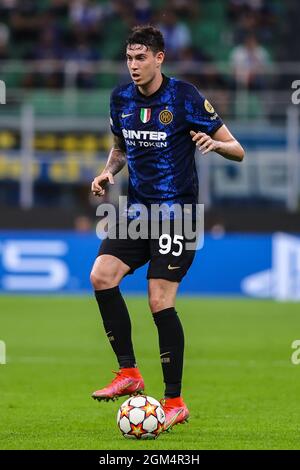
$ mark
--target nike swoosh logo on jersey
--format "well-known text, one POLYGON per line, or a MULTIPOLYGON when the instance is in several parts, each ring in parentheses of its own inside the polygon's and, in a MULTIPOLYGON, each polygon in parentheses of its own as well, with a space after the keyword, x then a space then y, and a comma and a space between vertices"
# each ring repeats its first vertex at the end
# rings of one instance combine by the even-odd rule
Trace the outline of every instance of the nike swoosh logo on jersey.
POLYGON ((122 113, 121 117, 124 118, 128 117, 134 114, 132 113, 126 114, 122 113))
POLYGON ((179 266, 174 266, 168 265, 168 270, 178 269, 181 267, 179 266))

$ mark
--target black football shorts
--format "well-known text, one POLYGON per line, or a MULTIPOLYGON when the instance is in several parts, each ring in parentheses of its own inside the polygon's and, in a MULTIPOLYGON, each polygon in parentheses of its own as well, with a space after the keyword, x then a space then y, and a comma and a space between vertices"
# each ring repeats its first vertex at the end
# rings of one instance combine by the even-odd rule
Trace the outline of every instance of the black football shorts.
MULTIPOLYGON (((101 243, 98 255, 111 255, 118 258, 131 268, 128 274, 132 274, 138 268, 149 262, 147 274, 147 279, 158 278, 176 282, 180 282, 187 272, 193 261, 196 250, 196 245, 197 235, 192 239, 189 233, 187 237, 181 222, 180 227, 174 223, 174 220, 170 220, 170 226, 166 228, 161 222, 156 224, 156 234, 153 236, 149 227, 147 239, 138 238, 134 239, 128 237, 122 240, 119 235, 119 223, 114 228, 118 237, 111 237, 110 234, 101 243)), ((196 224, 193 222, 193 230, 196 224)))

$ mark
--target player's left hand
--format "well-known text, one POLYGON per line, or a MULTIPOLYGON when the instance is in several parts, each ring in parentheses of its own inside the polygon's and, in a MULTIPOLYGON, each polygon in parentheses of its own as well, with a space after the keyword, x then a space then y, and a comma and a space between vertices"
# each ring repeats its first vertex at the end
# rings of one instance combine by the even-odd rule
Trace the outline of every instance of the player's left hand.
POLYGON ((203 155, 211 151, 217 150, 219 143, 219 142, 214 140, 208 135, 202 132, 197 133, 193 131, 189 131, 192 138, 196 145, 203 155))

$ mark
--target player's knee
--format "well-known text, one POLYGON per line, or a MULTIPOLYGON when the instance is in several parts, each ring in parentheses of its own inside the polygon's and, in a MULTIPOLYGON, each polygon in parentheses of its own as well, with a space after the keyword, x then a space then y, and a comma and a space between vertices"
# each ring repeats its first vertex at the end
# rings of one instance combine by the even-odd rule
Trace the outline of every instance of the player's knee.
POLYGON ((101 290, 108 289, 112 287, 115 287, 118 283, 116 277, 109 273, 105 272, 102 270, 96 270, 98 271, 93 270, 90 275, 90 279, 91 283, 95 290, 101 290))
POLYGON ((163 294, 161 293, 157 294, 154 294, 150 295, 149 300, 149 305, 152 313, 154 313, 164 309, 166 304, 167 304, 167 300, 163 294))
POLYGON ((90 274, 90 281, 92 285, 95 290, 100 290, 99 286, 102 284, 102 278, 99 274, 94 271, 93 270, 90 274))

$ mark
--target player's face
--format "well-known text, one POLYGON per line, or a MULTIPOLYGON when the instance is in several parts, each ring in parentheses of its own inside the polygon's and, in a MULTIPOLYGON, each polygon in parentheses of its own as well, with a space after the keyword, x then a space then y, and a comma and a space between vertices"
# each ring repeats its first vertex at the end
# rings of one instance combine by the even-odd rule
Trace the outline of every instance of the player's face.
POLYGON ((127 59, 127 65, 133 81, 137 85, 142 87, 146 85, 152 81, 160 72, 160 67, 163 61, 164 56, 163 52, 154 53, 148 48, 144 45, 134 44, 127 47, 126 53, 127 59))

